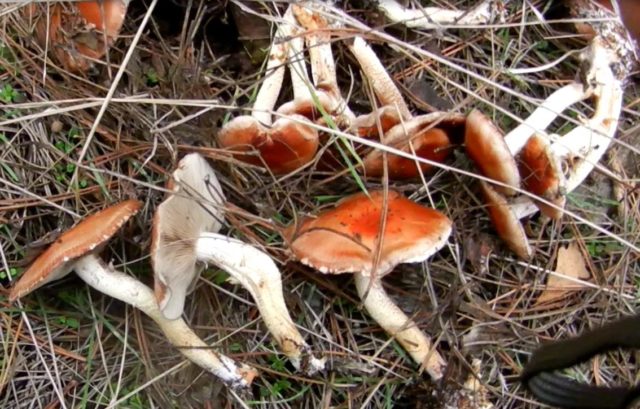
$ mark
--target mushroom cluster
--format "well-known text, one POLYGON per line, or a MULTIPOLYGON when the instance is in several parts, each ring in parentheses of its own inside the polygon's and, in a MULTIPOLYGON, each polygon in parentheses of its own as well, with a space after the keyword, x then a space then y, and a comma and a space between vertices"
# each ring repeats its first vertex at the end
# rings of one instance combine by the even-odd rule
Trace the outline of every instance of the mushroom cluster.
MULTIPOLYGON (((265 73, 249 114, 238 116, 227 122, 217 135, 216 143, 237 160, 266 169, 276 176, 298 171, 318 159, 319 149, 331 143, 332 132, 350 135, 349 143, 359 143, 363 159, 358 169, 365 178, 405 181, 420 178, 449 159, 452 152, 460 146, 479 172, 479 189, 496 232, 519 258, 530 259, 533 253, 520 219, 538 210, 551 219, 562 218, 567 195, 583 181, 612 143, 621 109, 626 59, 634 49, 623 46, 625 35, 617 26, 600 25, 584 52, 581 79, 563 87, 546 99, 532 114, 506 135, 478 108, 465 113, 443 111, 414 116, 399 89, 369 44, 357 35, 347 45, 376 96, 371 111, 355 116, 339 89, 331 43, 332 31, 345 23, 332 22, 325 4, 301 2, 289 6, 280 21, 267 61, 265 73), (589 98, 594 100, 594 114, 563 136, 547 132, 556 117, 569 106, 589 98), (288 70, 293 90, 293 99, 275 108, 288 70), (307 72, 306 51, 311 69, 307 72)), ((205 265, 216 265, 250 293, 269 333, 296 369, 310 376, 324 369, 325 358, 315 356, 287 308, 280 271, 272 256, 250 243, 220 234, 225 222, 226 199, 213 167, 201 155, 193 153, 182 157, 167 183, 165 200, 154 210, 150 252, 154 283, 153 289, 102 261, 97 254, 139 210, 143 203, 128 199, 89 216, 58 238, 15 283, 8 298, 14 302, 47 283, 61 278, 73 271, 94 289, 134 306, 150 317, 183 355, 233 388, 249 387, 257 371, 210 348, 182 319, 185 303, 205 265)), ((279 231, 292 258, 324 274, 353 274, 356 291, 369 315, 435 380, 442 378, 447 364, 430 339, 385 291, 382 279, 403 263, 423 263, 446 245, 454 224, 444 213, 408 199, 395 189, 373 188, 343 198, 332 207, 298 219, 279 231)), ((74 4, 74 14, 65 15, 63 6, 55 4, 48 31, 37 21, 39 40, 55 41, 64 34, 69 17, 86 19, 95 47, 87 50, 84 37, 73 37, 73 48, 55 48, 53 55, 70 70, 86 70, 91 60, 102 58, 123 23, 110 15, 124 16, 127 2, 114 0, 74 4)), ((499 1, 483 1, 470 13, 423 10, 431 25, 487 23, 499 12, 499 1)), ((408 20, 407 11, 393 1, 379 1, 379 7, 392 19, 408 20)))

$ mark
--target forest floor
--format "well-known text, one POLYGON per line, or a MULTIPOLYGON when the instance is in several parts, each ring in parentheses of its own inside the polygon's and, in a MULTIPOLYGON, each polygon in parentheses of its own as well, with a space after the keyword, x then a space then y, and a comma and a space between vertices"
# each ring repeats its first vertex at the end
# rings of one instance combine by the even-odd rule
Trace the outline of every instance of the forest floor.
MULTIPOLYGON (((458 171, 476 172, 462 148, 447 163, 453 170, 438 169, 421 180, 397 182, 365 177, 345 166, 337 172, 310 166, 278 178, 258 167, 239 162, 217 145, 215 135, 224 123, 247 108, 264 72, 264 59, 274 27, 270 19, 240 13, 232 1, 158 1, 90 142, 86 138, 152 1, 133 0, 120 36, 104 61, 86 74, 71 74, 52 62, 33 40, 33 29, 20 11, 0 5, 0 404, 2 408, 54 407, 307 408, 442 408, 449 392, 467 378, 473 359, 479 359, 478 375, 496 409, 540 407, 517 380, 531 352, 541 343, 578 334, 636 310, 640 266, 636 252, 593 227, 598 226, 640 246, 639 142, 640 92, 636 76, 628 80, 617 138, 600 165, 618 177, 596 170, 568 199, 566 207, 587 222, 568 216, 556 221, 536 215, 522 221, 535 253, 530 262, 521 262, 500 242, 490 224, 475 179, 458 171), (81 217, 124 199, 134 198, 145 202, 141 211, 102 253, 105 260, 152 286, 153 276, 149 258, 150 224, 155 208, 163 200, 165 183, 181 156, 196 151, 207 157, 218 174, 228 201, 247 212, 227 218, 223 232, 250 242, 271 254, 282 271, 287 306, 312 348, 327 357, 327 371, 313 378, 296 374, 269 337, 250 295, 218 269, 207 267, 187 301, 184 317, 200 336, 230 356, 254 366, 261 372, 249 391, 237 395, 191 363, 165 341, 157 326, 140 312, 92 290, 72 274, 13 304, 7 303, 9 285, 58 234, 81 217), (285 226, 297 216, 314 213, 363 188, 390 187, 423 204, 437 207, 454 221, 454 231, 447 246, 425 263, 401 265, 383 281, 386 289, 427 334, 431 334, 449 366, 443 383, 435 383, 418 370, 411 358, 363 311, 350 275, 323 275, 294 261, 280 237, 259 221, 268 219, 285 226), (559 250, 571 246, 575 267, 584 269, 591 287, 561 287, 554 302, 542 304, 536 301, 547 289, 548 272, 557 269, 559 250), (80 167, 76 162, 84 146, 88 147, 80 167)), ((551 8, 551 0, 510 3, 506 23, 492 27, 420 31, 389 23, 369 1, 338 2, 335 6, 372 28, 398 39, 392 46, 368 32, 367 36, 416 114, 445 109, 465 114, 477 107, 507 131, 517 124, 508 114, 524 119, 548 94, 575 79, 580 66, 577 53, 587 45, 551 8), (416 53, 408 44, 442 57, 446 64, 416 53), (532 68, 513 74, 512 68, 532 68)), ((340 88, 356 115, 372 109, 369 87, 345 44, 357 31, 344 30, 332 36, 340 88)), ((602 384, 635 382, 635 355, 617 350, 571 370, 570 376, 602 384)), ((588 101, 577 105, 549 128, 561 135, 593 109, 588 101)), ((284 4, 251 4, 264 17, 282 13, 284 4)), ((279 102, 291 100, 291 85, 287 81, 279 102)), ((476 1, 451 1, 462 9, 476 1)))

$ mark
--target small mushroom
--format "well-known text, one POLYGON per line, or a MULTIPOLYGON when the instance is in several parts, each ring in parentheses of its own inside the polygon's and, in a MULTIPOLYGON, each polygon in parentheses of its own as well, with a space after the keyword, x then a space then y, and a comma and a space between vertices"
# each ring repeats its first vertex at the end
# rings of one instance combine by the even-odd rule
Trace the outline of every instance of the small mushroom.
POLYGON ((36 39, 41 47, 50 50, 52 56, 67 70, 73 72, 86 72, 93 66, 93 62, 102 58, 118 36, 127 12, 128 0, 105 0, 101 1, 61 2, 49 6, 32 4, 25 9, 28 17, 36 19, 36 39))
POLYGON ((187 291, 199 274, 199 262, 213 264, 225 270, 251 294, 268 329, 285 354, 296 368, 312 374, 324 368, 324 360, 315 358, 290 317, 284 299, 280 272, 270 256, 248 244, 217 234, 222 218, 221 206, 223 198, 214 171, 199 154, 194 153, 184 157, 173 175, 175 182, 173 193, 158 207, 154 219, 151 255, 156 279, 156 296, 165 318, 178 319, 182 312, 187 291))
POLYGON ((469 10, 454 10, 437 7, 422 7, 414 9, 407 9, 394 0, 378 0, 378 8, 393 22, 399 22, 411 28, 427 30, 439 29, 443 26, 451 25, 462 26, 472 26, 490 23, 498 18, 501 19, 504 6, 502 4, 504 0, 484 0, 474 7, 469 10))
POLYGON ((176 320, 167 320, 162 314, 155 300, 152 290, 137 280, 106 265, 97 255, 102 246, 119 230, 126 221, 138 211, 143 203, 133 200, 129 200, 110 207, 86 218, 76 226, 60 236, 47 250, 38 257, 13 287, 8 298, 13 302, 49 282, 63 277, 73 270, 78 276, 95 289, 105 294, 120 300, 141 310, 156 322, 172 345, 176 346, 184 356, 204 369, 219 377, 224 383, 233 388, 248 387, 257 373, 254 368, 244 365, 238 366, 233 360, 215 351, 195 334, 182 319, 176 320))
POLYGON ((357 290, 369 314, 408 351, 412 358, 436 380, 443 376, 444 360, 434 348, 428 336, 396 305, 383 288, 381 278, 390 273, 397 264, 423 262, 444 246, 452 230, 452 222, 438 211, 418 205, 394 191, 389 191, 386 198, 383 191, 372 191, 367 194, 361 193, 349 196, 338 203, 335 208, 323 212, 314 217, 308 217, 289 227, 283 231, 283 236, 294 256, 301 262, 327 274, 353 273, 357 290))
POLYGON ((280 118, 272 123, 272 111, 275 106, 283 82, 285 67, 289 53, 289 37, 296 23, 290 6, 285 13, 283 21, 279 26, 268 59, 266 74, 255 100, 251 116, 243 115, 235 118, 227 123, 218 133, 218 141, 221 147, 230 149, 236 153, 237 158, 255 165, 265 165, 275 174, 289 173, 309 163, 315 156, 318 146, 318 137, 316 129, 309 124, 306 118, 300 115, 291 115, 280 118), (255 149, 260 153, 260 157, 248 153, 255 149))
POLYGON ((543 202, 534 199, 534 201, 543 213, 549 217, 557 219, 561 217, 563 213, 561 209, 565 206, 566 198, 565 194, 566 188, 566 183, 564 175, 562 171, 560 162, 556 156, 551 150, 548 142, 543 138, 537 135, 533 135, 529 140, 517 158, 520 175, 522 179, 522 184, 524 189, 556 205, 558 208, 550 206, 543 202))

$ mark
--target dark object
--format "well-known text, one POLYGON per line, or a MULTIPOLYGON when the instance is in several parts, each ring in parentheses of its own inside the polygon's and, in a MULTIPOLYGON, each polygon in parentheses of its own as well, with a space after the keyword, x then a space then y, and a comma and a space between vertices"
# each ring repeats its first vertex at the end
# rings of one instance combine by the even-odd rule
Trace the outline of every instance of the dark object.
POLYGON ((536 350, 525 367, 521 377, 523 384, 542 402, 563 408, 578 409, 627 409, 640 395, 640 385, 636 385, 630 388, 622 387, 598 387, 577 382, 554 372, 585 361, 598 354, 615 348, 640 348, 640 315, 624 318, 571 339, 547 344, 536 350))

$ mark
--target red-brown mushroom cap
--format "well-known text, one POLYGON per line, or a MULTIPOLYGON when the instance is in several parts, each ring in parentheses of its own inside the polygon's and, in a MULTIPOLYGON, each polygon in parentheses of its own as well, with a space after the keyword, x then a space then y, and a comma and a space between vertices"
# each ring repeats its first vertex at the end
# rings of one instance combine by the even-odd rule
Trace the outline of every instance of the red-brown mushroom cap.
MULTIPOLYGON (((410 141, 417 156, 434 161, 443 162, 451 152, 451 146, 456 140, 460 141, 464 132, 465 117, 460 114, 443 112, 435 112, 414 117, 406 121, 402 121, 389 129, 384 135, 380 141, 385 144, 408 153, 412 153, 410 141)), ((399 180, 419 177, 420 173, 415 161, 392 155, 388 155, 389 178, 399 180)), ((378 177, 383 175, 383 150, 372 150, 364 159, 364 168, 369 176, 378 177)), ((420 167, 424 173, 429 171, 433 166, 421 163, 420 167)), ((378 110, 382 118, 383 113, 378 110)), ((388 118, 392 118, 389 114, 388 118)))
POLYGON ((121 0, 105 0, 101 5, 97 1, 89 2, 57 3, 50 6, 34 4, 25 8, 27 17, 36 19, 36 38, 41 47, 48 48, 57 61, 66 69, 72 72, 85 72, 93 65, 91 59, 99 59, 103 57, 114 40, 118 35, 124 21, 128 2, 121 0), (104 9, 104 25, 101 13, 104 9))
POLYGON ((317 130, 309 125, 305 124, 307 118, 297 115, 291 115, 290 117, 278 119, 270 128, 265 127, 252 117, 244 116, 235 118, 226 125, 218 134, 219 145, 241 152, 247 152, 253 149, 259 150, 262 160, 256 156, 241 153, 236 155, 238 159, 257 165, 266 164, 274 174, 282 174, 290 172, 299 168, 310 162, 314 157, 317 151, 319 142, 317 130))
POLYGON ((354 121, 350 129, 358 136, 369 139, 373 138, 377 139, 381 136, 379 131, 382 131, 382 135, 386 134, 388 130, 401 123, 402 119, 401 115, 397 108, 394 106, 387 105, 379 108, 368 114, 358 116, 354 121), (379 122, 380 129, 378 126, 379 122))
MULTIPOLYGON (((465 147, 468 154, 482 173, 484 175, 490 178, 516 188, 520 187, 520 177, 516 163, 506 144, 502 133, 489 118, 477 110, 472 110, 467 117, 465 127, 465 147)), ((510 196, 516 193, 513 189, 506 188, 496 185, 495 188, 498 192, 510 196)))
MULTIPOLYGON (((551 150, 549 143, 537 134, 530 138, 518 157, 519 172, 521 176, 524 189, 541 197, 549 201, 562 208, 564 207, 566 200, 565 193, 565 179, 561 167, 560 161, 551 150)), ((539 209, 546 215, 552 218, 560 218, 563 212, 536 200, 535 202, 539 209)))
POLYGON ((480 181, 480 183, 491 221, 498 234, 505 242, 509 248, 521 258, 526 260, 531 258, 532 251, 522 225, 520 221, 512 211, 506 199, 490 185, 484 181, 480 181))
MULTIPOLYGON (((417 135, 399 146, 392 146, 410 154, 414 153, 418 157, 442 163, 448 157, 451 152, 451 142, 446 132, 438 128, 423 130, 417 135)), ((388 157, 387 165, 389 178, 395 180, 402 180, 416 178, 420 176, 420 170, 425 173, 430 171, 433 166, 425 163, 417 163, 413 160, 391 154, 388 157)), ((375 150, 365 157, 363 162, 365 171, 368 176, 377 177, 382 177, 384 170, 383 152, 380 150, 375 150)))
POLYGON ((120 0, 106 0, 102 1, 82 1, 75 4, 78 10, 87 23, 92 24, 98 31, 104 31, 107 36, 112 37, 116 37, 119 33, 124 21, 126 14, 128 1, 120 0))
MULTIPOLYGON (((380 191, 372 191, 368 197, 365 193, 355 194, 339 202, 335 208, 325 211, 314 217, 308 217, 286 229, 283 234, 296 258, 304 264, 311 266, 324 273, 360 272, 371 275, 374 265, 375 254, 381 230, 382 213, 384 206, 384 193, 380 191)), ((376 272, 381 276, 387 273, 399 263, 424 261, 444 246, 452 230, 452 223, 446 216, 436 210, 421 206, 407 199, 397 192, 389 191, 388 196, 385 228, 376 272)))
POLYGON ((121 228, 124 223, 140 209, 142 203, 135 200, 127 200, 87 217, 81 222, 63 234, 44 252, 40 255, 22 275, 11 290, 8 301, 12 302, 45 284, 63 277, 70 272, 73 261, 93 251, 106 242, 121 228))

